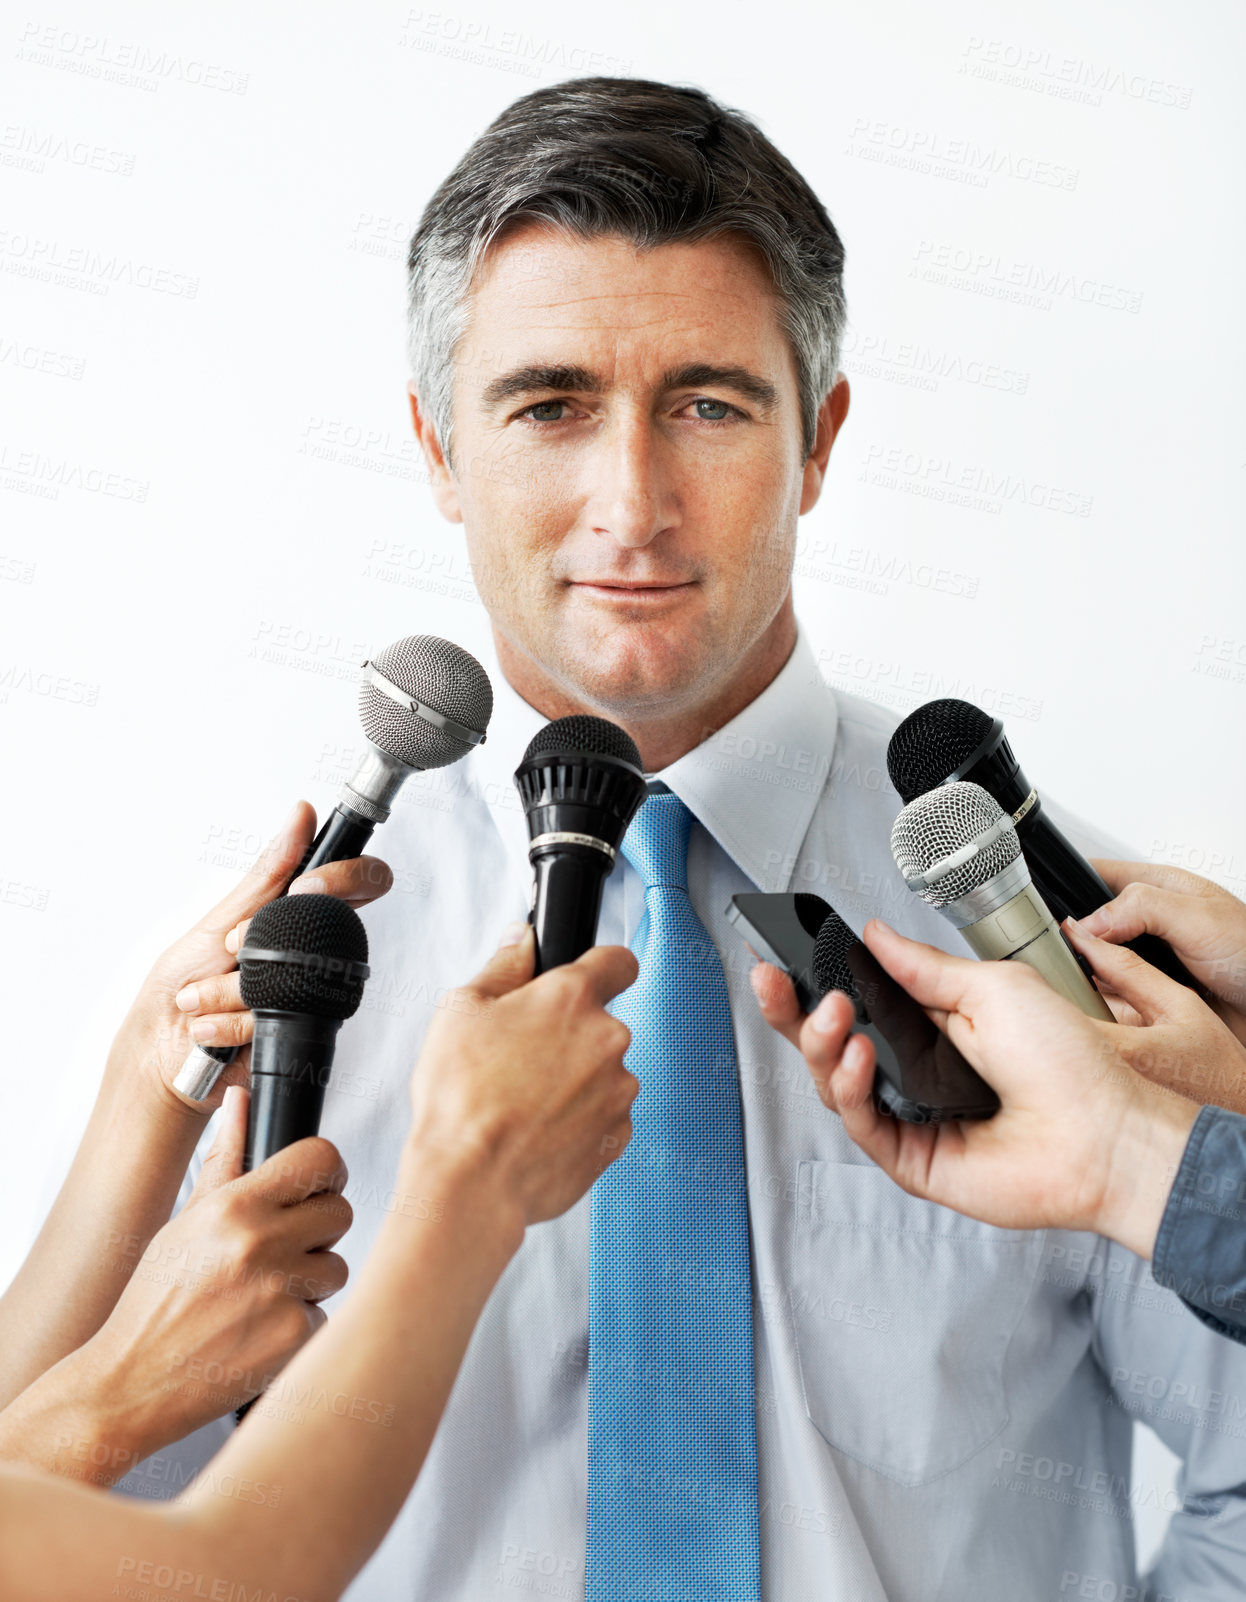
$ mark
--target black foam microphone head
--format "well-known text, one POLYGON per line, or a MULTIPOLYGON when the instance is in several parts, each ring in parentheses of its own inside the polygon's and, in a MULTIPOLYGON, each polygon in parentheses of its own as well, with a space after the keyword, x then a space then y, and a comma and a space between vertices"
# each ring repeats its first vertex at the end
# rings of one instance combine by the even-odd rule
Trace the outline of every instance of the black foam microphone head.
POLYGON ((268 902, 251 920, 239 958, 242 1000, 249 1008, 341 1019, 352 1017, 361 1003, 369 948, 365 928, 357 913, 342 900, 325 894, 296 894, 268 902), (260 953, 281 953, 279 961, 260 953))
POLYGON ((608 720, 589 715, 573 715, 550 722, 533 737, 514 776, 532 841, 547 840, 551 833, 582 834, 617 851, 628 825, 645 797, 645 782, 641 756, 633 740, 623 729, 608 720))
POLYGON ((641 756, 633 740, 621 727, 603 718, 587 715, 572 715, 549 722, 532 738, 524 754, 524 762, 550 751, 575 751, 587 756, 604 755, 629 764, 643 772, 641 756))
POLYGON ((849 950, 858 942, 858 938, 833 909, 823 920, 815 942, 811 971, 819 995, 824 995, 834 989, 843 991, 859 1000, 858 985, 846 961, 849 950))
POLYGON ((955 698, 933 700, 917 708, 900 723, 892 735, 887 752, 887 768, 892 784, 906 803, 940 785, 961 767, 985 741, 994 727, 995 720, 975 705, 955 698))

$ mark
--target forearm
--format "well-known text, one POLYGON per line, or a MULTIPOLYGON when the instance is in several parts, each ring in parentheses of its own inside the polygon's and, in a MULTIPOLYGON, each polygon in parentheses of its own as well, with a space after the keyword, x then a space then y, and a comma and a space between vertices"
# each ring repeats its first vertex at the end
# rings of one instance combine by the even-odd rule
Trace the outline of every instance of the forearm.
POLYGON ((113 1596, 117 1583, 160 1584, 159 1573, 186 1576, 207 1596, 217 1589, 329 1602, 336 1600, 375 1548, 408 1494, 431 1443, 476 1321, 498 1278, 523 1237, 515 1209, 479 1182, 408 1154, 395 1183, 401 1205, 387 1218, 350 1299, 292 1362, 195 1484, 172 1504, 141 1507, 19 1469, 0 1469, 0 1590, 16 1602, 63 1602, 67 1596, 113 1596), (62 1539, 72 1521, 75 1541, 62 1539))
POLYGON ((168 1219, 190 1159, 207 1119, 155 1085, 155 1076, 140 1074, 136 1055, 142 1048, 143 1031, 129 1019, 115 1041, 96 1102, 72 1166, 28 1256, 0 1302, 0 1408, 6 1405, 50 1367, 91 1337, 104 1322, 154 1234, 168 1219))
POLYGON ((178 1518, 206 1528, 228 1571, 246 1576, 250 1584, 305 1598, 337 1597, 370 1554, 404 1502, 427 1453, 477 1319, 497 1280, 522 1239, 522 1227, 510 1206, 474 1178, 412 1157, 404 1160, 395 1186, 403 1205, 387 1219, 351 1297, 276 1381, 214 1461, 210 1476, 189 1489, 177 1505, 178 1518), (278 1488, 279 1507, 230 1502, 217 1489, 243 1480, 278 1488))
POLYGON ((168 1443, 169 1436, 159 1430, 158 1408, 142 1410, 130 1405, 126 1374, 97 1350, 99 1343, 88 1342, 52 1366, 0 1412, 0 1462, 17 1463, 102 1486, 113 1485, 153 1451, 168 1443))

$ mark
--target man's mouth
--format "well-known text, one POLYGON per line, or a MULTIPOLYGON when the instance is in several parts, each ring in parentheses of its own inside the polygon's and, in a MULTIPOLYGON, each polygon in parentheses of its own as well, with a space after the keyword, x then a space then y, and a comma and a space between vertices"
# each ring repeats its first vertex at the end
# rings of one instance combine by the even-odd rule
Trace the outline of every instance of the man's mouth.
POLYGON ((696 581, 625 580, 608 578, 598 579, 570 580, 569 585, 603 600, 635 604, 652 604, 690 590, 695 586, 696 581))

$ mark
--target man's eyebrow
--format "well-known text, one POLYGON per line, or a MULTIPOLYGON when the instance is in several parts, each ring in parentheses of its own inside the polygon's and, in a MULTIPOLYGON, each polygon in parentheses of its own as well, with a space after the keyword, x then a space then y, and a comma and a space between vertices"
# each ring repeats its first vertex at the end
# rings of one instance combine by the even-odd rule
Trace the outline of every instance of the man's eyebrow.
POLYGON ((493 405, 505 400, 530 393, 555 390, 579 392, 600 392, 601 377, 582 367, 562 365, 533 365, 515 369, 492 380, 483 391, 482 400, 487 405, 493 405))
MULTIPOLYGON (((535 364, 521 367, 496 377, 484 389, 481 400, 487 406, 532 393, 558 391, 599 394, 605 386, 600 375, 580 366, 535 364)), ((719 365, 701 362, 670 369, 663 374, 662 387, 664 391, 722 387, 731 388, 766 410, 778 406, 780 397, 777 387, 746 368, 736 365, 719 365)))
POLYGON ((778 389, 768 381, 747 369, 739 366, 720 366, 704 363, 694 363, 666 371, 663 378, 664 390, 728 387, 745 396, 763 408, 771 409, 778 405, 780 398, 778 389))

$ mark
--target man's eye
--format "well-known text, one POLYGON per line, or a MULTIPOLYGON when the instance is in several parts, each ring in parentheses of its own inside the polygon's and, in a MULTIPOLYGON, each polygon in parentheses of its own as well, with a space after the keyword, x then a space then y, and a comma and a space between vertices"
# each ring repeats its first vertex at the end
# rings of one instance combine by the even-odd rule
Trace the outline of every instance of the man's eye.
POLYGON ((702 398, 695 401, 696 415, 701 420, 714 422, 723 421, 732 413, 733 408, 726 402, 702 398))
POLYGON ((537 403, 525 409, 522 415, 536 422, 554 422, 562 420, 561 408, 565 406, 566 402, 559 400, 554 400, 546 402, 537 403))

